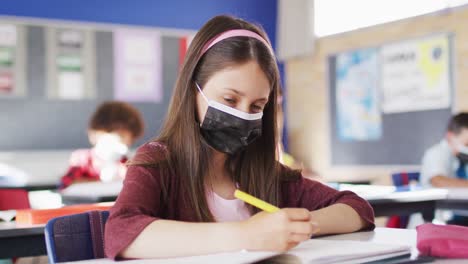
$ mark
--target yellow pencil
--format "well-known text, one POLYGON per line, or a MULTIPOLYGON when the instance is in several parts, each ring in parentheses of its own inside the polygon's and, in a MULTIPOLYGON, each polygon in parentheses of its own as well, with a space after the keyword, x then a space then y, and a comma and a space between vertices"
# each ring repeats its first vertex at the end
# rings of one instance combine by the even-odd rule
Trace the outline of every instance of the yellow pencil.
POLYGON ((239 190, 236 190, 234 194, 235 197, 249 204, 267 212, 272 213, 276 212, 281 209, 277 207, 264 201, 257 198, 239 190))

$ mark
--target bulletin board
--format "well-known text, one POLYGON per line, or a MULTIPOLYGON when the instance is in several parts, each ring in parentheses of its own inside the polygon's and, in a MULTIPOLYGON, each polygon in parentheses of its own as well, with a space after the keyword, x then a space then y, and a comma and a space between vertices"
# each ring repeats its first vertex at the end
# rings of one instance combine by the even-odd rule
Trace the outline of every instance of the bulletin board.
MULTIPOLYGON (((86 88, 79 100, 59 99, 55 87, 63 80, 51 81, 50 74, 50 68, 63 62, 50 60, 50 48, 46 48, 50 37, 50 27, 46 25, 23 25, 24 37, 24 42, 21 47, 25 49, 24 68, 24 84, 21 88, 21 96, 0 96, 0 151, 27 150, 52 150, 86 148, 90 147, 87 136, 88 120, 98 105, 104 101, 116 99, 115 90, 115 61, 114 46, 115 30, 104 29, 100 27, 85 32, 92 37, 91 56, 85 61, 67 58, 65 62, 68 66, 64 81, 72 82, 81 68, 84 73, 92 68, 92 73, 83 78, 83 82, 91 83, 92 91, 86 88), (85 66, 91 61, 91 66, 85 66)), ((140 144, 156 136, 165 117, 169 102, 179 69, 179 62, 181 37, 173 34, 159 34, 160 55, 158 62, 161 68, 161 90, 158 95, 158 100, 153 102, 143 102, 136 100, 129 102, 142 112, 146 127, 144 137, 135 144, 140 144)), ((69 93, 65 96, 81 96, 76 93, 69 93)), ((79 48, 76 54, 81 54, 79 48)))
POLYGON ((348 51, 333 55, 328 58, 329 86, 330 139, 332 165, 341 166, 409 165, 419 165, 425 150, 438 142, 444 137, 448 121, 452 114, 452 104, 454 93, 452 55, 452 34, 443 33, 390 43, 380 46, 348 51))

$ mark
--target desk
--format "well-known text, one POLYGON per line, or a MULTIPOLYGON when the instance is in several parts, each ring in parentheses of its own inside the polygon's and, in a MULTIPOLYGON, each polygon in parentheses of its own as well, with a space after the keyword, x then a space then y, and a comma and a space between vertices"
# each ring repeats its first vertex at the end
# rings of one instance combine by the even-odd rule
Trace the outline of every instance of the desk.
POLYGON ((353 185, 345 184, 339 186, 339 190, 349 190, 354 192, 368 201, 373 208, 376 216, 409 215, 415 213, 422 213, 423 219, 427 222, 431 222, 434 218, 436 209, 464 211, 468 213, 468 188, 450 188, 446 189, 417 187, 417 186, 398 188, 391 186, 361 185, 353 185))
POLYGON ((118 195, 123 187, 123 182, 111 182, 107 183, 101 182, 88 182, 84 183, 74 184, 65 189, 61 193, 63 203, 68 205, 75 204, 89 203, 110 202, 115 201, 118 195))
POLYGON ((374 209, 376 217, 377 216, 408 215, 414 213, 421 213, 425 222, 431 222, 434 218, 435 214, 435 210, 439 201, 443 201, 447 199, 447 190, 439 189, 425 189, 417 190, 413 190, 397 191, 389 194, 385 194, 380 197, 369 197, 367 199, 374 209))
POLYGON ((57 189, 57 184, 51 183, 46 183, 42 184, 34 184, 18 185, 0 184, 0 189, 22 189, 28 191, 48 190, 53 190, 57 189))
MULTIPOLYGON (((416 246, 416 234, 415 230, 401 230, 385 228, 378 228, 374 231, 370 232, 364 232, 342 235, 328 236, 321 238, 317 238, 315 239, 334 240, 367 241, 395 245, 409 246, 417 255, 416 246)), ((155 264, 164 263, 166 264, 171 263, 209 263, 205 260, 214 260, 208 257, 213 255, 207 255, 205 256, 198 256, 187 258, 154 259, 146 260, 141 260, 119 261, 118 263, 140 263, 138 262, 155 264)), ((73 262, 69 262, 67 263, 86 264, 106 264, 117 263, 109 259, 95 259, 93 260, 89 260, 73 262)), ((272 263, 297 263, 297 261, 293 261, 289 258, 280 258, 282 259, 277 259, 272 263)), ((267 258, 272 254, 264 254, 267 258)), ((258 254, 261 257, 262 252, 258 252, 258 254)), ((243 253, 237 252, 239 253, 233 252, 238 255, 243 253)), ((223 253, 219 254, 223 256, 223 253)))
POLYGON ((467 200, 455 199, 446 199, 442 200, 436 201, 436 205, 435 203, 436 209, 456 210, 459 211, 468 211, 468 198, 467 200))
POLYGON ((44 234, 44 225, 24 226, 17 226, 15 222, 0 222, 0 259, 6 258, 21 257, 47 255, 44 234))
POLYGON ((448 194, 446 199, 437 201, 436 204, 436 208, 439 209, 447 209, 451 210, 464 211, 468 213, 468 189, 466 188, 449 188, 451 189, 446 189, 448 190, 448 194))
MULTIPOLYGON (((414 230, 384 228, 376 228, 375 231, 354 233, 350 234, 329 236, 316 239, 337 240, 360 241, 373 242, 383 244, 400 245, 412 247, 412 256, 416 257, 418 253, 416 246, 416 231, 414 230)), ((108 259, 96 259, 94 260, 90 260, 74 262, 70 262, 68 263, 83 264, 104 264, 117 263, 108 259)), ((158 260, 147 261, 144 263, 183 263, 175 259, 167 259, 163 260, 158 260)), ((431 263, 466 263, 467 260, 454 260, 438 259, 431 263)), ((135 263, 138 261, 127 261, 123 262, 121 261, 119 263, 135 263)), ((197 263, 197 257, 193 258, 191 263, 197 263)), ((200 260, 202 260, 204 256, 200 256, 200 260)))

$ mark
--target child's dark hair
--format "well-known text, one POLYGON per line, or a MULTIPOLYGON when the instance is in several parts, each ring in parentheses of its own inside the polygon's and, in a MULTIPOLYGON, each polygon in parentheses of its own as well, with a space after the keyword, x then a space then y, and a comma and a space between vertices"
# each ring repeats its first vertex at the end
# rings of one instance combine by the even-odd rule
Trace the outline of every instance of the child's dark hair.
POLYGON ((121 130, 129 131, 134 139, 136 139, 142 136, 144 131, 144 123, 141 114, 138 109, 129 104, 124 102, 114 101, 107 101, 98 106, 98 107, 91 117, 89 124, 89 130, 99 130, 103 131, 110 132, 121 130))
POLYGON ((456 134, 459 134, 462 130, 463 129, 468 129, 468 113, 464 112, 463 112, 456 115, 455 115, 450 119, 447 130, 456 134))

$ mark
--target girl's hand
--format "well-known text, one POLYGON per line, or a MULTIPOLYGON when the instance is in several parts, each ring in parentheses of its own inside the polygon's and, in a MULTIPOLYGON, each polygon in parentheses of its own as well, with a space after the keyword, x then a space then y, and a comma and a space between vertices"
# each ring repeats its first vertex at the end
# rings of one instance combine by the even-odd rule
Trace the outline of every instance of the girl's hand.
POLYGON ((253 216, 249 219, 240 223, 241 227, 242 237, 245 238, 246 250, 268 251, 286 251, 304 241, 308 240, 316 230, 316 223, 312 222, 311 215, 307 209, 291 208, 286 208, 274 213, 261 212, 253 216))

